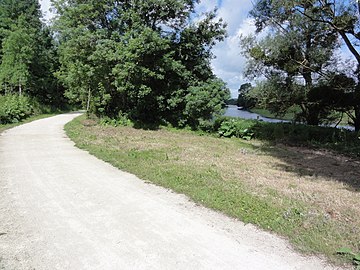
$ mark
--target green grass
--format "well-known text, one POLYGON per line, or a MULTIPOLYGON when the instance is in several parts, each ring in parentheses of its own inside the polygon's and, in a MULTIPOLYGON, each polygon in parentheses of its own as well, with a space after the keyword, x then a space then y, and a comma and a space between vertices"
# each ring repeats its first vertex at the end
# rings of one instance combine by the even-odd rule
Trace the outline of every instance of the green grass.
POLYGON ((235 153, 252 153, 259 164, 267 153, 261 151, 261 146, 231 138, 226 140, 209 136, 199 136, 192 132, 167 129, 152 131, 137 130, 130 127, 108 127, 100 126, 95 123, 83 125, 83 116, 67 124, 65 129, 70 138, 75 141, 77 146, 123 170, 132 173, 145 180, 189 196, 193 201, 241 220, 246 223, 252 223, 262 228, 287 237, 296 248, 306 253, 325 254, 330 261, 340 263, 344 261, 335 253, 338 248, 345 246, 358 250, 360 246, 360 236, 355 234, 350 230, 351 224, 345 224, 341 221, 327 218, 323 209, 315 205, 297 199, 291 198, 272 188, 266 187, 254 189, 250 187, 246 172, 250 171, 250 177, 262 173, 250 169, 254 162, 237 163, 237 168, 233 172, 234 165, 230 164, 229 157, 235 153))
POLYGON ((251 112, 256 113, 264 117, 270 118, 277 119, 287 120, 290 121, 294 119, 294 117, 296 110, 289 110, 286 114, 282 116, 278 116, 272 113, 268 110, 260 108, 254 108, 250 110, 251 112))

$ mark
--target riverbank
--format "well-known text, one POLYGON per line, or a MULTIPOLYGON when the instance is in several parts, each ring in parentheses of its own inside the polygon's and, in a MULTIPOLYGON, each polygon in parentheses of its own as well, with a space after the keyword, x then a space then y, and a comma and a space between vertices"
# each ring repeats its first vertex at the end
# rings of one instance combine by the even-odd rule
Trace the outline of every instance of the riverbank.
MULTIPOLYGON (((240 118, 245 119, 250 119, 263 121, 271 123, 292 122, 295 114, 298 110, 288 111, 285 115, 280 117, 276 115, 265 109, 258 108, 254 108, 248 111, 240 109, 235 105, 228 105, 225 112, 224 116, 240 118)), ((344 128, 350 130, 354 130, 354 127, 349 125, 350 119, 347 115, 343 115, 343 117, 339 123, 330 124, 325 126, 335 127, 335 124, 339 128, 344 128)))
POLYGON ((194 201, 205 206, 286 237, 299 250, 307 254, 325 255, 330 261, 338 263, 344 262, 335 252, 342 247, 349 247, 356 252, 360 252, 360 220, 356 218, 360 213, 360 194, 357 188, 360 171, 359 161, 338 155, 326 151, 280 145, 272 146, 257 140, 248 142, 233 138, 216 138, 212 136, 200 136, 193 132, 166 129, 162 128, 156 131, 136 129, 129 127, 99 126, 96 121, 79 118, 66 126, 67 134, 76 142, 77 146, 123 170, 127 171, 155 184, 170 188, 176 192, 185 194, 194 201))
POLYGON ((273 118, 264 116, 259 113, 254 112, 240 109, 235 105, 228 105, 225 111, 224 116, 230 117, 234 117, 239 118, 250 120, 256 120, 268 122, 272 123, 287 122, 286 120, 273 118))

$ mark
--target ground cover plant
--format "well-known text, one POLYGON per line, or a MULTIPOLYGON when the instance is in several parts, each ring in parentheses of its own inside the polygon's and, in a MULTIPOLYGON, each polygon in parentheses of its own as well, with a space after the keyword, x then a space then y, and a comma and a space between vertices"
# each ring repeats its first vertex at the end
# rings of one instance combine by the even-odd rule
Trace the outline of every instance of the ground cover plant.
POLYGON ((50 116, 66 111, 70 109, 70 107, 65 105, 60 108, 42 104, 38 102, 35 98, 32 98, 26 95, 9 94, 7 95, 0 95, 0 132, 8 128, 10 128, 19 124, 50 116))
POLYGON ((34 113, 34 109, 33 105, 31 101, 27 96, 12 95, 0 96, 0 124, 16 123, 30 116, 34 113))
POLYGON ((341 247, 347 247, 357 254, 360 249, 360 220, 356 217, 360 216, 360 195, 359 191, 360 163, 358 159, 337 155, 332 152, 279 144, 275 146, 259 140, 240 140, 236 138, 225 138, 196 132, 169 128, 161 128, 153 130, 136 129, 130 125, 125 126, 99 125, 97 121, 81 117, 68 124, 66 128, 67 134, 75 141, 77 146, 123 170, 133 173, 145 180, 187 195, 196 202, 219 211, 248 223, 253 223, 260 227, 287 237, 297 249, 307 253, 324 254, 333 262, 342 263, 344 258, 336 253, 341 247))
POLYGON ((254 138, 273 143, 280 142, 288 145, 299 146, 305 146, 315 148, 323 148, 343 154, 345 154, 356 157, 360 157, 360 136, 359 132, 350 131, 345 129, 340 129, 328 127, 301 125, 303 124, 283 123, 271 123, 259 121, 227 117, 222 117, 216 119, 212 124, 207 127, 203 127, 204 130, 210 133, 215 133, 225 137, 234 137, 248 139, 254 138))

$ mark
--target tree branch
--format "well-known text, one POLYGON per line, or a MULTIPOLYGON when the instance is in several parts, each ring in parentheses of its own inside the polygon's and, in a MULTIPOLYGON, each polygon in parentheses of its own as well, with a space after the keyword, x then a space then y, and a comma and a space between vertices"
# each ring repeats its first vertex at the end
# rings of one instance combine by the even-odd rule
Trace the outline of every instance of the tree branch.
POLYGON ((342 30, 340 31, 338 31, 341 36, 343 39, 346 45, 352 54, 353 54, 357 61, 360 66, 360 55, 353 45, 350 40, 347 36, 345 32, 342 30))

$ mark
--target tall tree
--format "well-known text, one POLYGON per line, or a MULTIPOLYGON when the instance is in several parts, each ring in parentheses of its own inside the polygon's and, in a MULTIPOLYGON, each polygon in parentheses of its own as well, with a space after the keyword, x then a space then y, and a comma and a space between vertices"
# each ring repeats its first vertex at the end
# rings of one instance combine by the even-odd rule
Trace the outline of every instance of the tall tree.
POLYGON ((41 14, 39 2, 36 0, 0 0, 0 92, 6 92, 17 89, 21 92, 25 91, 29 95, 37 98, 40 102, 56 106, 61 105, 64 101, 62 88, 57 82, 54 73, 58 67, 58 62, 56 48, 51 31, 41 20, 41 14))
POLYGON ((253 87, 252 87, 251 83, 245 83, 241 85, 238 91, 237 105, 238 107, 242 107, 244 109, 249 109, 253 108, 256 104, 256 98, 251 97, 250 94, 251 91, 253 87))
MULTIPOLYGON (((60 37, 61 69, 58 75, 68 88, 67 96, 84 104, 91 98, 92 111, 100 115, 115 116, 119 113, 127 113, 133 120, 152 122, 169 121, 175 124, 191 122, 189 115, 184 113, 187 101, 186 97, 192 92, 192 88, 216 79, 210 68, 211 48, 217 40, 223 39, 225 32, 223 23, 215 21, 213 13, 206 14, 205 19, 196 24, 189 21, 197 1, 189 0, 153 0, 149 1, 137 0, 109 1, 69 1, 59 0, 53 1, 59 15, 56 25, 60 37)), ((219 84, 215 84, 217 91, 227 93, 228 90, 219 84)), ((208 118, 219 109, 215 105, 213 110, 201 118, 208 118)), ((223 104, 223 99, 219 98, 216 104, 223 104)))
MULTIPOLYGON (((343 99, 346 101, 342 109, 346 111, 352 120, 356 130, 360 130, 360 54, 358 45, 360 38, 360 1, 328 0, 308 0, 294 1, 272 0, 270 1, 264 0, 258 2, 264 7, 269 5, 273 7, 275 6, 279 8, 282 4, 282 10, 283 14, 298 14, 306 18, 312 22, 333 32, 342 40, 357 63, 358 67, 353 72, 353 78, 357 81, 357 85, 353 87, 352 80, 345 80, 350 83, 346 86, 340 81, 339 86, 331 87, 336 91, 342 89, 346 95, 343 99)), ((257 27, 263 27, 272 23, 271 14, 268 13, 263 16, 258 16, 257 23, 257 27)), ((344 70, 339 73, 348 74, 352 70, 344 70)), ((282 16, 282 22, 285 22, 287 16, 282 16)))
POLYGON ((19 24, 19 18, 22 22, 22 26, 25 26, 24 23, 26 22, 26 28, 29 29, 29 28, 33 29, 40 30, 42 24, 40 20, 41 16, 39 1, 35 0, 0 0, 0 60, 1 62, 2 48, 1 43, 2 45, 3 41, 11 32, 11 30, 14 26, 19 24))
POLYGON ((6 89, 7 87, 11 89, 18 88, 20 95, 23 89, 28 83, 30 75, 29 65, 31 62, 34 55, 33 41, 34 35, 24 24, 23 21, 24 20, 21 16, 17 25, 13 25, 9 32, 9 35, 4 39, 2 44, 3 52, 2 61, 0 67, 0 83, 6 89))
MULTIPOLYGON (((337 45, 337 38, 333 30, 325 25, 318 24, 300 13, 296 12, 289 12, 288 8, 291 3, 297 1, 273 0, 275 1, 258 0, 250 14, 256 20, 257 32, 268 31, 267 36, 260 41, 250 37, 244 37, 242 41, 244 52, 250 61, 248 72, 257 75, 265 76, 268 80, 260 84, 257 90, 262 97, 262 101, 273 111, 281 114, 294 105, 298 105, 302 111, 298 115, 298 119, 312 125, 318 125, 330 112, 329 106, 325 106, 321 96, 312 94, 317 91, 321 80, 334 68, 333 52, 337 45)), ((308 7, 304 5, 302 10, 307 11, 308 7)))

